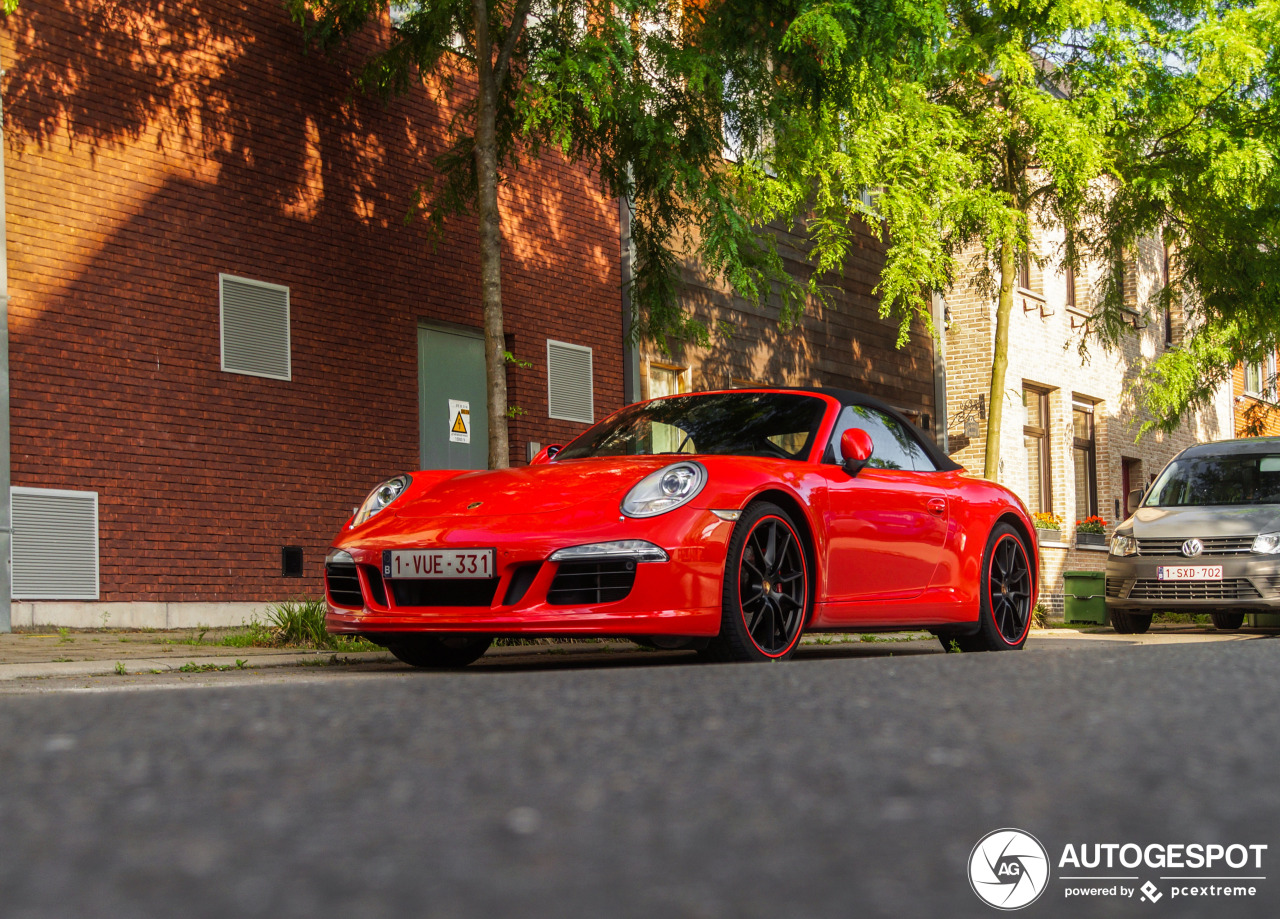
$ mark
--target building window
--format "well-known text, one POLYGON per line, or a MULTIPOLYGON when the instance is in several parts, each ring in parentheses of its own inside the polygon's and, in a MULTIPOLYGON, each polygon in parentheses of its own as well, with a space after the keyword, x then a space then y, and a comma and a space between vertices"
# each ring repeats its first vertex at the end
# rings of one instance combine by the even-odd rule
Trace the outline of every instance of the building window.
POLYGON ((592 348, 549 340, 547 344, 548 387, 548 413, 550 418, 590 424, 594 422, 593 401, 592 348))
POLYGON ((1098 513, 1097 496, 1095 418, 1095 405, 1078 400, 1073 403, 1073 460, 1076 496, 1075 501, 1076 519, 1080 520, 1098 513))
POLYGON ((1019 267, 1018 286, 1025 290, 1031 290, 1031 269, 1029 252, 1020 254, 1018 269, 1019 267))
POLYGON ((689 392, 688 368, 650 363, 649 368, 649 398, 681 394, 689 392))
POLYGON ((1245 376, 1244 389, 1246 394, 1259 399, 1275 400, 1276 359, 1274 353, 1269 355, 1261 361, 1245 364, 1245 376))
POLYGON ((1049 400, 1047 392, 1028 387, 1023 389, 1023 401, 1026 414, 1024 428, 1024 444, 1026 449, 1028 481, 1027 499, 1031 510, 1037 512, 1052 513, 1051 471, 1048 435, 1049 427, 1049 400))
MULTIPOLYGON (((688 379, 688 369, 684 368, 650 363, 648 377, 650 398, 682 394, 689 392, 688 379)), ((653 453, 674 453, 686 444, 687 438, 682 430, 672 425, 652 422, 653 453)))
POLYGON ((1076 292, 1076 282, 1075 271, 1073 267, 1069 265, 1065 267, 1065 303, 1067 307, 1072 309, 1076 308, 1077 303, 1076 292))
POLYGON ((225 274, 219 274, 222 371, 287 381, 291 379, 290 305, 288 287, 225 274))

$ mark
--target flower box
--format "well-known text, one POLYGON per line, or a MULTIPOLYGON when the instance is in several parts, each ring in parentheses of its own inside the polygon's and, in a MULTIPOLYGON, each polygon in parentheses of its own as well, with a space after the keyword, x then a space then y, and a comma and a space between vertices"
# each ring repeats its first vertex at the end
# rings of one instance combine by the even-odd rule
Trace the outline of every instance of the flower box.
POLYGON ((1062 542, 1062 531, 1058 529, 1036 528, 1037 539, 1039 543, 1058 543, 1062 542))
POLYGON ((1103 547, 1107 545, 1107 540, 1105 534, 1097 533, 1088 533, 1076 532, 1076 542, 1077 546, 1094 546, 1103 547))

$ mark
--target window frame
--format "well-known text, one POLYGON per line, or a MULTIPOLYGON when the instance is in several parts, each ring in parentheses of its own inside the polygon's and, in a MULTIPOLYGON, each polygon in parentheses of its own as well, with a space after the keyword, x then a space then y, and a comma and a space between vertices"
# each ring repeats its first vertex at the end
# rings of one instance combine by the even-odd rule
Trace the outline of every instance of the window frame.
POLYGON ((1036 420, 1038 424, 1032 424, 1028 414, 1024 419, 1023 433, 1025 438, 1033 437, 1039 440, 1040 471, 1040 493, 1037 506, 1032 507, 1033 512, 1052 513, 1053 490, 1049 432, 1050 428, 1050 413, 1049 398, 1051 390, 1023 382, 1023 397, 1024 411, 1027 407, 1027 392, 1036 393, 1040 398, 1040 417, 1036 420))
POLYGON ((1276 401, 1275 383, 1276 373, 1276 356, 1274 351, 1261 361, 1245 362, 1244 367, 1244 394, 1258 400, 1272 402, 1276 401), (1250 375, 1255 369, 1257 376, 1257 387, 1251 388, 1250 375))
MULTIPOLYGON (((1078 454, 1083 452, 1087 464, 1086 470, 1087 493, 1085 503, 1086 513, 1078 519, 1098 515, 1096 404, 1081 397, 1073 397, 1072 410, 1072 448, 1073 468, 1078 454), (1089 438, 1078 437, 1075 432, 1075 414, 1087 415, 1089 438)), ((1077 511, 1080 504, 1080 495, 1076 494, 1077 511)))

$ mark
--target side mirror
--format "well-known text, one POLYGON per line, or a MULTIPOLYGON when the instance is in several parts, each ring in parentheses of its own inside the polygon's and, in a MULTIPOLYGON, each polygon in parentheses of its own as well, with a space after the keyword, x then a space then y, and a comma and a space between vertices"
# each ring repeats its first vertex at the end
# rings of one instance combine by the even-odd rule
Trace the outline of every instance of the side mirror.
POLYGON ((530 465, 534 465, 545 464, 551 462, 563 447, 563 445, 553 444, 544 448, 530 461, 530 465))
POLYGON ((1126 515, 1130 515, 1134 513, 1140 505, 1146 489, 1140 488, 1132 489, 1128 494, 1126 500, 1126 515))
POLYGON ((840 441, 841 452, 843 456, 842 469, 852 477, 856 477, 866 465, 872 454, 874 447, 871 437, 865 430, 858 428, 850 428, 843 432, 840 441))

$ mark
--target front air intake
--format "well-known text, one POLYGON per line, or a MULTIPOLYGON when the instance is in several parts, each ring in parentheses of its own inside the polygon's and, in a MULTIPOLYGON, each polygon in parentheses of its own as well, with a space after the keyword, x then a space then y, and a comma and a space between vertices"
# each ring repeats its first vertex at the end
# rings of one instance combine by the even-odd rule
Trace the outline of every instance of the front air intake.
POLYGON ((613 559, 587 562, 561 563, 547 595, 547 602, 552 605, 590 605, 613 602, 623 599, 630 593, 635 580, 637 563, 632 559, 613 559))

